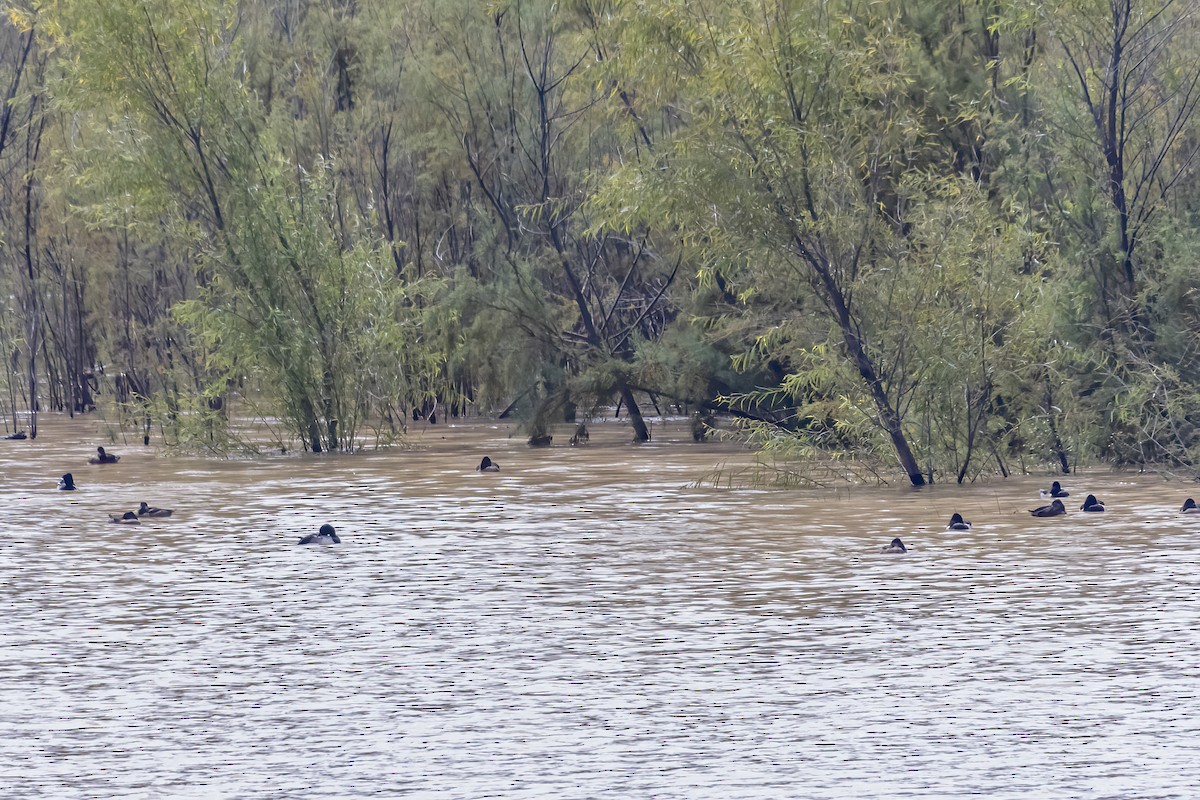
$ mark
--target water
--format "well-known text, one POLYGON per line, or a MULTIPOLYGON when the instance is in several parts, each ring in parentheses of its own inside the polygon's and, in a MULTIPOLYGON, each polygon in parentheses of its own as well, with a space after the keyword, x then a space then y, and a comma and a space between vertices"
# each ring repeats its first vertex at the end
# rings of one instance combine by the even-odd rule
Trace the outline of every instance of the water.
POLYGON ((530 450, 501 425, 438 426, 419 433, 415 452, 232 461, 157 456, 148 448, 96 440, 94 422, 48 419, 37 442, 0 442, 1 575, 6 611, 0 630, 0 784, 4 798, 907 798, 1125 798, 1194 797, 1199 784, 1200 520, 1175 513, 1192 485, 1103 472, 1071 477, 1067 518, 1030 518, 1043 478, 1022 478, 983 486, 791 492, 687 488, 715 465, 750 461, 730 445, 691 445, 683 429, 661 431, 647 447, 624 445, 627 432, 594 432, 591 447, 530 450), (106 519, 143 501, 176 509, 175 517, 124 527, 106 519), (343 545, 299 548, 295 541, 325 521, 338 526, 343 545), (116 466, 85 466, 96 443, 124 456, 116 466), (1076 512, 1088 490, 1110 504, 1102 516, 1076 512), (942 530, 955 509, 976 523, 970 532, 942 530), (877 552, 895 535, 913 548, 905 557, 877 552), (485 452, 503 465, 499 475, 473 472, 485 452), (81 491, 57 492, 55 482, 72 471, 81 491))

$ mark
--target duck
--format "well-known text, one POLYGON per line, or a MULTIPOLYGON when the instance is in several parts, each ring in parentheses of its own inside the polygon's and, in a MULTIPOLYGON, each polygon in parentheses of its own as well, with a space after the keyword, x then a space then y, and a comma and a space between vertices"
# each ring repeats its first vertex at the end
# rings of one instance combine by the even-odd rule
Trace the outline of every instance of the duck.
POLYGON ((1061 500, 1055 499, 1051 504, 1038 507, 1030 511, 1031 515, 1038 517, 1050 517, 1065 514, 1066 510, 1064 505, 1061 500))
POLYGON ((137 514, 131 511, 127 511, 122 516, 110 515, 110 519, 113 523, 124 524, 140 524, 137 514))
POLYGON ((956 511, 952 516, 947 526, 946 526, 948 530, 970 530, 972 527, 972 522, 964 520, 961 514, 956 511))
POLYGON ((477 468, 477 471, 486 472, 499 472, 500 468, 498 464, 492 461, 489 456, 484 456, 480 464, 477 468))
POLYGON ((1054 481, 1049 490, 1041 489, 1039 492, 1040 497, 1044 499, 1055 498, 1068 497, 1070 493, 1062 489, 1060 482, 1054 481))
POLYGON ((74 482, 73 475, 70 473, 65 473, 60 479, 57 487, 59 490, 70 491, 78 489, 74 482))
POLYGON ((27 440, 27 434, 23 431, 18 431, 6 435, 0 438, 4 440, 27 440))
POLYGON ((173 509, 166 509, 148 506, 146 502, 142 501, 136 513, 138 517, 170 517, 173 513, 173 509))
POLYGON ((1187 498, 1181 508, 1179 513, 1191 514, 1200 513, 1200 507, 1193 498, 1187 498))
POLYGON ((1081 507, 1081 510, 1087 512, 1101 512, 1105 511, 1104 504, 1093 495, 1089 494, 1081 507))
POLYGON ((907 553, 907 549, 899 537, 892 539, 890 544, 882 547, 880 552, 887 553, 907 553))
POLYGON ((107 453, 103 447, 97 447, 98 455, 88 459, 88 464, 114 464, 118 462, 120 456, 107 453))
POLYGON ((320 528, 318 533, 305 536, 299 540, 299 544, 303 545, 312 544, 339 544, 341 541, 332 525, 327 524, 323 524, 320 528))

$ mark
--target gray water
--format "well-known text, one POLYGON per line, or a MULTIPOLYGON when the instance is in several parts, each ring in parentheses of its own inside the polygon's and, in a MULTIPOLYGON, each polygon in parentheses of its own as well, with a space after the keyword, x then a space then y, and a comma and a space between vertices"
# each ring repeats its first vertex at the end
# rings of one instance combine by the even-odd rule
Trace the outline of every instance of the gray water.
POLYGON ((1101 471, 1066 479, 1073 514, 1050 520, 1028 516, 1049 476, 978 486, 793 492, 690 488, 715 466, 750 463, 749 455, 729 445, 692 445, 682 427, 661 429, 649 446, 625 445, 626 433, 593 436, 592 447, 530 450, 503 425, 440 426, 419 431, 411 451, 221 461, 156 454, 153 449, 98 440, 94 422, 47 419, 37 442, 0 442, 0 574, 6 611, 0 629, 0 796, 7 798, 964 798, 1191 798, 1200 794, 1200 633, 1200 519, 1176 513, 1194 485, 1101 471), (106 520, 142 501, 176 509, 174 517, 126 527, 106 520), (301 548, 295 542, 325 521, 337 526, 344 544, 301 548), (117 466, 84 465, 97 443, 124 456, 117 466), (1110 504, 1101 516, 1076 511, 1089 490, 1110 504), (942 529, 955 509, 976 523, 970 532, 942 529), (878 553, 894 535, 912 547, 906 556, 878 553), (473 471, 483 453, 502 464, 499 475, 473 471), (81 491, 57 492, 57 477, 72 471, 81 491))

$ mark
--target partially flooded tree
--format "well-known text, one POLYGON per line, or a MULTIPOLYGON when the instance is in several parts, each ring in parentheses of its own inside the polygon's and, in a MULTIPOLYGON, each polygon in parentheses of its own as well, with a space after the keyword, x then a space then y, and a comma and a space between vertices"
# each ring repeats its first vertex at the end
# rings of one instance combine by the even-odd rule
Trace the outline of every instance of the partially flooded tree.
POLYGON ((474 270, 486 298, 480 315, 528 339, 527 355, 536 356, 511 385, 513 395, 533 397, 532 437, 543 437, 551 412, 574 405, 572 390, 593 402, 614 398, 628 413, 637 441, 650 439, 637 396, 634 362, 640 342, 656 340, 675 313, 669 292, 678 274, 679 260, 659 253, 644 226, 628 232, 595 232, 584 206, 594 174, 614 158, 620 146, 597 106, 602 97, 587 70, 599 57, 585 24, 588 18, 566 7, 537 0, 523 0, 482 8, 476 3, 440 3, 432 19, 436 35, 427 52, 431 98, 457 141, 477 189, 479 208, 489 212, 495 236, 471 256, 486 259, 487 271, 474 270))
POLYGON ((175 241, 187 243, 199 271, 200 296, 179 306, 180 318, 191 327, 209 379, 202 392, 213 401, 244 385, 245 377, 272 404, 307 449, 352 449, 362 417, 386 407, 405 407, 405 398, 436 376, 437 346, 423 335, 416 293, 424 290, 397 273, 387 247, 370 232, 353 231, 342 213, 347 193, 341 182, 336 154, 307 145, 304 97, 269 103, 242 82, 245 62, 237 5, 209 0, 182 2, 127 0, 96 8, 90 3, 59 2, 51 15, 49 29, 57 48, 72 55, 59 99, 68 107, 92 113, 91 150, 78 151, 80 186, 92 189, 94 220, 110 225, 167 227, 175 241), (133 198, 131 220, 115 218, 105 200, 116 194, 133 198))

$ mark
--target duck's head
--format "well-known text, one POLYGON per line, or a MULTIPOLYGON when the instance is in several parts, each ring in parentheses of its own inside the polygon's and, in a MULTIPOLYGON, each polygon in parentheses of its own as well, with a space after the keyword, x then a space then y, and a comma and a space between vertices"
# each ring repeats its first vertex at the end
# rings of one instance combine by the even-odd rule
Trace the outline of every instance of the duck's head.
POLYGON ((333 525, 327 524, 323 524, 319 530, 319 535, 324 536, 332 537, 336 536, 336 531, 333 525))
POLYGON ((74 490, 76 487, 71 473, 66 473, 60 478, 59 485, 59 489, 66 490, 74 490))
POLYGON ((145 501, 141 501, 138 510, 137 514, 144 514, 148 513, 150 509, 148 505, 145 501))
POLYGON ((898 553, 906 553, 907 549, 899 537, 893 539, 889 545, 883 548, 883 552, 898 553))
POLYGON ((1190 512, 1195 513, 1200 512, 1200 508, 1194 499, 1189 497, 1185 501, 1180 511, 1186 513, 1190 512))
POLYGON ((960 513, 956 512, 953 513, 949 523, 951 525, 956 525, 965 524, 965 521, 960 513))
POLYGON ((99 456, 103 458, 106 454, 105 449, 101 446, 96 448, 97 449, 99 456))

